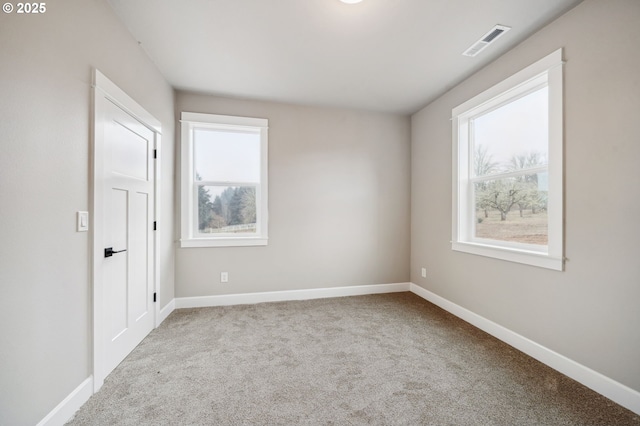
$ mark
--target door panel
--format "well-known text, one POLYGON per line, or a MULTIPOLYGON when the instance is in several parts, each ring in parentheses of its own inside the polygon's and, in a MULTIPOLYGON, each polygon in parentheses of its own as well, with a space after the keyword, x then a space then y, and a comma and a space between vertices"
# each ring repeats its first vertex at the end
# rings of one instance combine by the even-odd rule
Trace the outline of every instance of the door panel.
POLYGON ((115 119, 112 127, 113 133, 112 158, 112 171, 119 174, 144 180, 148 179, 149 172, 147 159, 149 154, 149 150, 153 148, 149 146, 149 140, 142 135, 139 135, 135 130, 143 131, 135 128, 138 126, 125 127, 132 122, 126 123, 127 120, 115 119))
POLYGON ((144 315, 149 314, 150 308, 147 290, 147 284, 150 278, 150 270, 151 262, 147 259, 149 235, 149 230, 152 225, 149 222, 149 215, 148 194, 142 193, 134 193, 132 199, 132 212, 131 223, 130 248, 129 256, 132 264, 130 280, 130 312, 133 321, 140 321, 144 315))
MULTIPOLYGON (((109 326, 108 339, 113 340, 127 329, 127 312, 126 308, 127 290, 127 258, 125 252, 114 256, 104 263, 105 283, 109 283, 105 301, 106 305, 111 307, 109 326)), ((119 250, 126 248, 127 238, 128 191, 118 188, 111 188, 110 201, 106 209, 108 213, 106 217, 110 231, 110 238, 106 240, 107 246, 119 250)))
POLYGON ((154 303, 158 270, 156 260, 157 232, 153 232, 156 213, 158 187, 156 180, 160 174, 154 159, 161 135, 161 123, 98 70, 93 69, 93 125, 92 202, 93 224, 92 230, 93 250, 92 278, 93 284, 93 383, 94 393, 99 390, 110 373, 156 325, 159 304, 154 303))
POLYGON ((154 171, 153 166, 154 133, 114 104, 108 102, 105 109, 104 168, 104 237, 105 247, 113 247, 114 254, 103 259, 103 309, 105 323, 108 328, 104 342, 106 375, 113 370, 153 328, 153 224, 154 171))

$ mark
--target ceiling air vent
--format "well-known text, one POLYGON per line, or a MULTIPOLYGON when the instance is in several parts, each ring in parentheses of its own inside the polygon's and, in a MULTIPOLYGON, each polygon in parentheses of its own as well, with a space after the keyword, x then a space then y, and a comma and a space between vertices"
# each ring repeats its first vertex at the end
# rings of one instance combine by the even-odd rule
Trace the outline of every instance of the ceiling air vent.
POLYGON ((479 40, 476 42, 463 53, 464 56, 468 56, 472 57, 475 56, 483 50, 490 44, 496 40, 511 28, 506 26, 500 25, 496 25, 479 40))

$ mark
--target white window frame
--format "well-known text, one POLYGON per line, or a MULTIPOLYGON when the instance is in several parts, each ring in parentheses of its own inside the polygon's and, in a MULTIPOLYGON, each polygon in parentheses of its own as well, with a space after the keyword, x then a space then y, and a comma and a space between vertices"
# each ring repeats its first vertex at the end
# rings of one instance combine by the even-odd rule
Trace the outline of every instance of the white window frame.
MULTIPOLYGON (((562 271, 564 267, 563 235, 563 73, 562 48, 554 52, 471 99, 452 109, 453 182, 452 229, 452 249, 458 251, 556 270, 562 271), (531 244, 517 243, 474 237, 475 213, 473 196, 474 192, 472 137, 470 130, 469 121, 478 116, 527 94, 544 85, 548 85, 549 119, 549 147, 547 168, 549 176, 548 207, 548 245, 542 247, 531 244)), ((506 173, 498 177, 508 177, 506 173)))
MULTIPOLYGON (((217 247, 240 246, 265 246, 268 242, 268 119, 185 112, 181 112, 181 232, 180 247, 217 247), (197 213, 197 186, 207 182, 195 182, 193 134, 195 129, 209 129, 256 132, 260 134, 260 183, 250 185, 256 187, 256 232, 249 235, 229 233, 213 234, 196 233, 197 213)), ((245 183, 235 182, 215 182, 215 184, 240 185, 245 183)))

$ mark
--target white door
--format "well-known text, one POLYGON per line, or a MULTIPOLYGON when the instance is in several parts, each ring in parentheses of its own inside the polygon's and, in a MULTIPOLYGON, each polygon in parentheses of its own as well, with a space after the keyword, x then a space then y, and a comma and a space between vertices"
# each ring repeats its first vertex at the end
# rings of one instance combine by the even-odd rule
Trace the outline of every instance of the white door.
POLYGON ((154 327, 153 263, 154 163, 153 157, 155 134, 133 117, 111 102, 105 101, 104 120, 103 169, 102 240, 104 247, 102 254, 102 294, 104 369, 105 377, 132 351, 154 327))

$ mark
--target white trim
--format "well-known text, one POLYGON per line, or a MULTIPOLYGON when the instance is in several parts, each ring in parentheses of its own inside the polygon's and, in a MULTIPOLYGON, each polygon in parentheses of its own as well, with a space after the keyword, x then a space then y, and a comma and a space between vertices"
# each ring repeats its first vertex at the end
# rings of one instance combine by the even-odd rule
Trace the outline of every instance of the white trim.
POLYGON ((112 82, 98 70, 94 68, 94 81, 93 88, 99 91, 108 99, 144 124, 156 133, 161 134, 161 123, 134 100, 116 85, 112 82))
POLYGON ((71 419, 80 408, 93 394, 93 377, 91 376, 86 379, 61 402, 46 416, 36 425, 39 426, 59 426, 63 425, 71 419))
POLYGON ((161 298, 160 273, 160 243, 161 197, 161 161, 162 157, 161 146, 161 133, 155 133, 154 150, 155 148, 155 157, 153 161, 155 174, 154 177, 154 221, 156 228, 153 232, 154 240, 153 269, 154 291, 156 295, 155 312, 155 319, 154 324, 156 329, 162 321, 161 316, 160 302, 161 298))
MULTIPOLYGON (((268 242, 268 119, 186 112, 181 112, 180 150, 181 154, 180 167, 180 202, 180 247, 186 248, 203 247, 260 246, 266 246, 268 242), (260 136, 260 183, 253 182, 249 184, 256 187, 256 204, 257 214, 256 231, 250 235, 222 234, 200 234, 195 230, 198 219, 197 200, 197 186, 194 180, 194 148, 193 135, 194 129, 209 128, 213 129, 232 130, 244 129, 260 136)), ((242 185, 242 182, 211 182, 211 184, 223 184, 233 186, 242 185)), ((198 182, 198 184, 207 184, 207 182, 198 182)))
POLYGON ((436 305, 504 342, 608 398, 620 405, 640 415, 640 392, 630 388, 598 372, 593 370, 502 326, 421 287, 410 282, 410 291, 428 301, 436 305))
POLYGON ((489 101, 498 95, 518 85, 522 82, 533 78, 557 66, 564 64, 562 57, 562 47, 543 58, 528 66, 527 67, 481 93, 456 107, 452 111, 452 117, 454 118, 468 110, 474 109, 489 101))
MULTIPOLYGON (((175 298, 161 309, 160 323, 165 320, 174 309, 231 305, 292 300, 305 300, 310 299, 401 292, 409 291, 449 312, 480 329, 588 387, 635 413, 640 414, 640 392, 632 389, 539 344, 413 283, 386 284, 271 292, 214 296, 175 298)), ((64 425, 93 394, 93 377, 89 376, 44 418, 36 426, 53 426, 64 425)))
POLYGON ((452 250, 482 256, 494 258, 553 270, 562 271, 564 266, 563 258, 555 258, 551 257, 545 253, 536 253, 536 252, 482 244, 471 242, 460 241, 456 242, 452 242, 452 250))
POLYGON ((176 308, 176 299, 174 298, 164 307, 160 309, 158 317, 157 316, 156 328, 160 326, 160 325, 176 308))
POLYGON ((182 112, 180 122, 187 122, 199 124, 206 123, 214 124, 217 129, 223 125, 228 125, 237 128, 238 126, 259 127, 268 128, 268 119, 248 117, 210 114, 204 113, 182 112))
POLYGON ((102 287, 101 277, 96 256, 100 251, 101 246, 104 247, 101 235, 102 231, 102 212, 104 207, 103 198, 103 188, 101 184, 96 184, 98 177, 104 175, 104 167, 101 161, 96 161, 96 158, 103 158, 104 132, 104 124, 103 120, 104 110, 103 104, 98 98, 104 96, 104 92, 97 88, 98 75, 103 75, 94 69, 94 85, 91 93, 92 117, 91 123, 93 139, 91 145, 91 167, 92 171, 90 188, 91 188, 92 203, 90 209, 90 216, 93 221, 93 225, 90 229, 90 235, 92 247, 91 258, 91 282, 93 293, 92 297, 93 317, 93 331, 92 335, 93 341, 93 379, 94 393, 100 388, 104 379, 98 380, 97 378, 103 376, 102 369, 103 363, 103 345, 102 338, 103 320, 102 306, 95 294, 101 294, 102 287))
POLYGON ((560 271, 564 271, 563 225, 563 77, 562 47, 538 61, 456 107, 452 111, 452 250, 560 271), (548 199, 548 243, 542 253, 526 244, 493 240, 484 240, 474 237, 475 215, 471 208, 474 204, 472 187, 475 182, 504 178, 532 172, 536 170, 521 170, 480 177, 472 176, 473 164, 472 140, 470 120, 479 114, 488 112, 532 91, 542 86, 548 86, 549 127, 548 132, 548 178, 549 182, 548 199))
MULTIPOLYGON (((103 294, 100 264, 104 246, 102 234, 103 230, 103 193, 102 180, 104 173, 102 161, 97 160, 103 158, 104 136, 104 124, 105 104, 110 102, 122 109, 154 133, 155 145, 158 155, 158 159, 154 161, 154 220, 158 220, 160 206, 158 198, 160 183, 159 165, 160 147, 161 123, 134 100, 112 82, 98 70, 94 68, 93 72, 92 109, 92 119, 91 123, 93 140, 91 146, 91 180, 92 200, 90 216, 93 220, 93 225, 90 232, 92 243, 91 266, 93 297, 93 391, 97 392, 103 384, 108 373, 105 369, 103 340, 104 318, 101 300, 98 295, 103 294)), ((158 301, 160 296, 159 289, 159 264, 157 260, 160 237, 160 230, 154 232, 153 254, 152 258, 154 275, 153 280, 153 291, 157 293, 158 301)), ((155 325, 159 310, 156 305, 153 311, 155 325)))
POLYGON ((224 238, 220 237, 216 238, 203 238, 181 239, 180 242, 180 247, 183 248, 206 247, 229 247, 252 246, 264 246, 268 245, 268 238, 234 237, 230 236, 224 238))
POLYGON ((410 283, 394 283, 390 284, 365 285, 296 290, 223 295, 175 298, 175 309, 250 304, 269 302, 316 299, 374 294, 401 292, 406 292, 410 290, 410 283))

